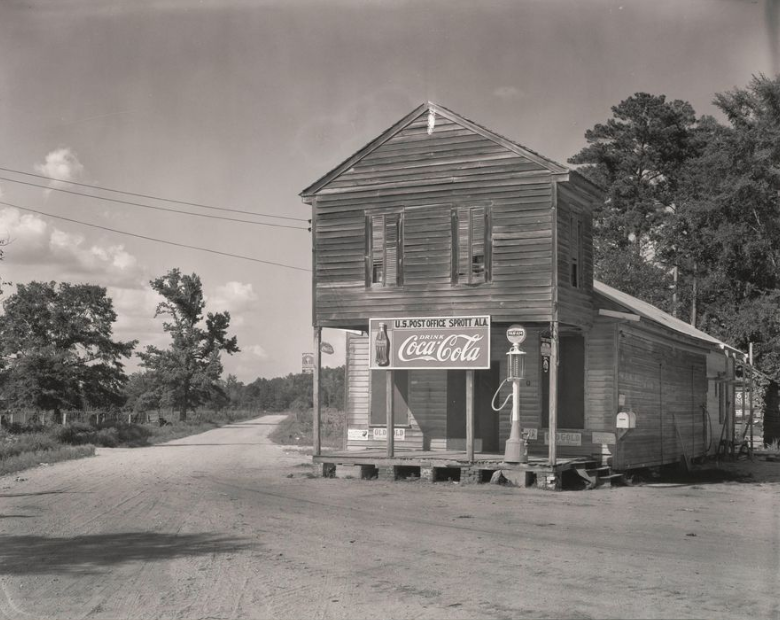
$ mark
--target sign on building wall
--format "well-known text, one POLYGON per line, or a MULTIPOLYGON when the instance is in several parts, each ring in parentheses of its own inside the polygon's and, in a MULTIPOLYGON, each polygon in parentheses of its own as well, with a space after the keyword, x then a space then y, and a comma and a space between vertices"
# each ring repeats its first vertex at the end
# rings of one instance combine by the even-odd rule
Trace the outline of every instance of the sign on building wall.
MULTIPOLYGON (((556 445, 561 446, 582 446, 582 438, 581 433, 571 432, 556 432, 556 445)), ((544 436, 544 441, 545 445, 549 445, 550 433, 545 431, 544 436)))
POLYGON ((369 429, 352 428, 348 428, 348 441, 369 441, 369 429))
POLYGON ((369 329, 371 369, 490 369, 490 316, 462 316, 457 317, 430 317, 387 319, 370 319, 369 329))
MULTIPOLYGON (((386 440, 388 435, 387 434, 387 428, 383 427, 372 428, 373 436, 373 440, 386 440)), ((393 431, 394 431, 393 435, 395 440, 405 440, 405 428, 394 428, 393 431)))

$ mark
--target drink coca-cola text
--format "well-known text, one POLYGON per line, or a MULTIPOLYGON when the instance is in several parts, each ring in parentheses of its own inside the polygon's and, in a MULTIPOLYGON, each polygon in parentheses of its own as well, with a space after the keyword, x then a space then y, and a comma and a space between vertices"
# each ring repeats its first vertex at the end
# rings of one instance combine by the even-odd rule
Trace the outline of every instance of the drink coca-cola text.
POLYGON ((454 362, 473 362, 479 360, 480 350, 476 345, 484 337, 480 335, 453 334, 440 336, 440 339, 431 339, 415 334, 403 341, 398 350, 398 359, 403 362, 425 361, 454 362))

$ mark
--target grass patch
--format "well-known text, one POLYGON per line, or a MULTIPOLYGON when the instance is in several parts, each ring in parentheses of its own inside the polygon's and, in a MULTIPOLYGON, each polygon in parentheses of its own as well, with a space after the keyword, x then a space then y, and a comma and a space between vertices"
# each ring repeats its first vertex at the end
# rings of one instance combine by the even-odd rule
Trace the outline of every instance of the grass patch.
POLYGON ((87 457, 95 455, 95 447, 91 445, 79 446, 56 446, 50 449, 36 450, 19 453, 0 459, 0 476, 17 472, 44 464, 48 464, 87 457))
MULTIPOLYGON (((313 433, 312 410, 304 410, 290 413, 274 430, 269 437, 275 443, 285 445, 311 446, 313 442, 313 433)), ((345 413, 334 409, 323 409, 321 423, 321 443, 323 447, 341 448, 343 445, 345 413)))
POLYGON ((95 426, 86 422, 76 421, 68 424, 47 426, 11 425, 7 430, 0 430, 0 475, 17 472, 35 466, 95 455, 95 446, 106 447, 138 447, 167 442, 179 438, 200 433, 237 421, 259 417, 262 413, 255 410, 220 411, 206 411, 193 414, 184 422, 171 422, 161 426, 158 421, 141 424, 118 421, 104 422, 95 426))

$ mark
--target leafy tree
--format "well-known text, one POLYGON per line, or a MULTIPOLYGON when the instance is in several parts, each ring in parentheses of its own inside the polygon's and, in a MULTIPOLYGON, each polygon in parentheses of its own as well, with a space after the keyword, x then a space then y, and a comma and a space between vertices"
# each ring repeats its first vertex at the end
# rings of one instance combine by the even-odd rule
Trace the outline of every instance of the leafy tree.
POLYGON ((105 288, 93 285, 81 284, 31 282, 17 287, 17 291, 4 302, 4 313, 0 320, 0 391, 10 405, 32 407, 54 411, 58 416, 61 410, 120 405, 123 401, 122 389, 126 381, 121 358, 130 356, 136 342, 117 342, 112 339, 112 326, 117 317, 105 288))
POLYGON ((127 410, 132 411, 135 415, 142 414, 144 418, 148 419, 148 412, 154 410, 158 410, 162 407, 160 401, 161 391, 152 373, 147 371, 133 373, 129 378, 125 388, 125 392, 127 399, 125 406, 127 410))
POLYGON ((219 380, 223 369, 220 358, 221 351, 231 354, 239 351, 236 338, 227 335, 230 319, 229 312, 208 313, 204 321, 203 314, 205 306, 201 280, 196 274, 184 275, 176 268, 150 282, 153 289, 163 297, 164 301, 157 305, 155 316, 169 317, 162 326, 172 339, 170 348, 166 349, 150 346, 140 354, 141 365, 152 374, 160 399, 161 406, 169 406, 179 411, 180 420, 186 420, 187 412, 212 399, 217 392, 221 391, 219 380))
POLYGON ((644 93, 637 93, 612 108, 613 117, 587 131, 585 135, 588 145, 568 161, 580 165, 579 171, 606 189, 606 200, 594 213, 594 235, 595 273, 597 278, 666 309, 670 307, 668 290, 672 283, 670 266, 661 260, 670 259, 676 265, 676 256, 668 256, 671 247, 666 236, 659 237, 657 232, 677 209, 677 195, 685 170, 684 164, 701 150, 701 142, 697 140, 695 111, 687 102, 644 93))
POLYGON ((730 125, 712 130, 703 153, 689 166, 689 179, 677 225, 698 241, 688 248, 701 273, 698 295, 704 310, 701 322, 709 330, 743 349, 750 342, 757 343, 756 352, 764 371, 780 378, 780 321, 777 310, 780 299, 780 77, 773 79, 758 75, 747 87, 716 95, 714 103, 726 116, 730 125))
MULTIPOLYGON (((585 134, 589 145, 568 161, 583 165, 581 171, 607 189, 607 201, 596 213, 595 240, 597 278, 668 310, 666 290, 672 268, 679 277, 674 290, 678 293, 678 309, 689 311, 692 323, 744 351, 753 342, 757 366, 776 380, 780 379, 780 210, 780 77, 755 76, 747 87, 716 95, 714 102, 729 122, 725 126, 706 116, 696 120, 689 104, 639 93, 613 108, 614 118, 585 134)), ((770 386, 766 415, 775 415, 775 437, 780 436, 780 413, 777 409, 776 387, 770 386)))

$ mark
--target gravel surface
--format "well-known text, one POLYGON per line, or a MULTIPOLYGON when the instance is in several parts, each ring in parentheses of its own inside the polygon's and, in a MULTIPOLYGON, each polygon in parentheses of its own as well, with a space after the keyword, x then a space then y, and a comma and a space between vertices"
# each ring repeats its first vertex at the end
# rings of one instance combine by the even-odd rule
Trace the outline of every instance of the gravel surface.
POLYGON ((97 457, 42 467, 0 479, 0 614, 10 618, 611 618, 780 618, 780 463, 761 462, 751 482, 692 482, 557 493, 517 488, 311 478, 310 457, 270 443, 266 435, 283 416, 266 416, 153 447, 130 449, 99 449, 97 457))

